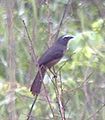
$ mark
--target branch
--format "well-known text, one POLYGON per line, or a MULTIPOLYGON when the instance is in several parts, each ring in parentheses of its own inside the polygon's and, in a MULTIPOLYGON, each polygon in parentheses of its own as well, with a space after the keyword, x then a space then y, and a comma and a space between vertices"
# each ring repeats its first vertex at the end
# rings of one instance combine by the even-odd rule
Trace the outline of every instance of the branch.
POLYGON ((55 39, 56 41, 59 35, 60 30, 64 20, 67 10, 69 3, 71 0, 68 0, 68 1, 65 5, 62 17, 61 18, 58 28, 56 34, 55 39))
MULTIPOLYGON (((33 47, 33 43, 28 31, 28 30, 24 21, 23 19, 22 21, 23 23, 28 37, 30 44, 29 42, 31 49, 32 53, 31 54, 32 59, 37 66, 38 66, 37 58, 33 47)), ((38 95, 36 95, 31 107, 29 113, 28 112, 28 116, 27 120, 29 120, 31 116, 32 111, 37 99, 38 95)))
MULTIPOLYGON (((93 75, 94 71, 92 71, 85 79, 79 86, 75 88, 65 92, 70 92, 68 93, 72 92, 76 92, 76 91, 84 86, 84 84, 88 82, 90 77, 93 75)), ((68 99, 65 104, 65 106, 68 104, 69 100, 70 99, 68 99)))
POLYGON ((38 95, 36 95, 31 107, 29 113, 28 112, 28 116, 27 120, 30 120, 32 111, 37 99, 38 95))
POLYGON ((66 120, 66 118, 65 118, 65 109, 64 109, 64 104, 63 104, 63 101, 62 98, 63 96, 62 96, 62 87, 61 87, 62 86, 62 83, 61 82, 58 81, 55 77, 56 87, 57 88, 56 97, 57 97, 57 100, 58 102, 57 103, 58 103, 59 111, 60 111, 61 116, 62 120, 66 120), (58 83, 58 82, 60 82, 58 83), (59 85, 59 84, 61 84, 59 85))
MULTIPOLYGON (((56 73, 56 77, 52 77, 55 78, 55 82, 56 83, 52 82, 54 85, 56 97, 58 105, 59 110, 61 117, 62 120, 66 120, 65 115, 65 111, 63 101, 62 97, 63 98, 62 94, 63 95, 62 93, 63 89, 62 88, 62 84, 61 80, 58 80, 57 77, 57 73, 55 71, 54 69, 53 74, 54 76, 56 73)), ((60 78, 61 78, 61 77, 60 76, 60 78)))
POLYGON ((26 25, 24 20, 22 20, 23 23, 28 37, 29 41, 29 43, 32 53, 30 53, 32 58, 32 59, 36 65, 37 66, 38 65, 37 61, 37 57, 35 53, 32 40, 30 36, 26 25))
POLYGON ((53 116, 54 120, 56 120, 53 109, 50 102, 49 97, 48 97, 46 88, 43 82, 44 92, 45 90, 45 95, 47 99, 47 101, 48 103, 53 116))
POLYGON ((100 108, 96 110, 97 111, 93 113, 87 120, 91 119, 93 117, 105 107, 105 104, 103 104, 100 108))

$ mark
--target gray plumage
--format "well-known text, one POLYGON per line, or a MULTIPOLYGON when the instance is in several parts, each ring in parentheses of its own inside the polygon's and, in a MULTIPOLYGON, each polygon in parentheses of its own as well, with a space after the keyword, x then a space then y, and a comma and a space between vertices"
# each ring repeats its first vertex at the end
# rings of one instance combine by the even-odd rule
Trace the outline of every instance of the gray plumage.
POLYGON ((72 36, 64 35, 60 37, 59 37, 57 41, 49 48, 47 49, 45 53, 41 56, 39 60, 38 59, 39 68, 38 72, 33 82, 31 87, 31 91, 33 95, 37 94, 37 96, 40 92, 42 84, 46 71, 47 68, 51 68, 53 66, 63 57, 64 53, 66 50, 68 41, 73 38, 72 36))

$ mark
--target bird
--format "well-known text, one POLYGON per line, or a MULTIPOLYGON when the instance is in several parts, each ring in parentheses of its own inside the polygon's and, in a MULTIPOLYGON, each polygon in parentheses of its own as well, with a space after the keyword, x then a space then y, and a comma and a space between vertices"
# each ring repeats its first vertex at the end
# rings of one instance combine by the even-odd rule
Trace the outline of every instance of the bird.
POLYGON ((49 47, 39 59, 38 62, 38 71, 32 84, 31 87, 30 91, 31 91, 33 95, 37 95, 40 94, 41 90, 41 88, 45 74, 47 69, 51 69, 51 67, 52 67, 59 62, 62 57, 63 57, 65 52, 67 48, 67 45, 70 40, 74 38, 73 36, 69 35, 63 35, 61 36, 53 43, 51 47, 49 47))

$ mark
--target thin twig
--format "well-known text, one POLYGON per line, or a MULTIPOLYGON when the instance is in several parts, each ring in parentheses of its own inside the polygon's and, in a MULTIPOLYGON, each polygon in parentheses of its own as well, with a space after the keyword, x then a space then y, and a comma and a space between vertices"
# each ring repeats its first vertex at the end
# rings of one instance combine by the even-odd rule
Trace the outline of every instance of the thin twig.
MULTIPOLYGON (((79 89, 83 87, 84 84, 88 82, 89 78, 93 75, 94 71, 90 73, 85 80, 86 81, 84 81, 77 87, 68 91, 65 91, 70 93, 72 92, 75 92, 79 89)), ((66 106, 68 104, 69 100, 70 99, 68 99, 65 104, 64 106, 66 106)))
MULTIPOLYGON (((61 78, 61 71, 59 71, 60 73, 59 77, 60 75, 60 82, 59 80, 60 84, 59 97, 62 105, 61 106, 61 110, 63 118, 62 120, 66 120, 65 113, 65 108, 63 98, 63 84, 61 78)), ((63 66, 62 65, 62 67, 63 67, 63 66)))
MULTIPOLYGON (((83 87, 85 83, 86 84, 89 80, 89 78, 93 75, 94 71, 92 71, 85 79, 78 87, 73 89, 69 91, 65 91, 71 93, 71 92, 75 92, 79 89, 83 87)), ((70 99, 70 97, 66 102, 64 106, 67 106, 68 103, 70 99)), ((70 115, 69 113, 68 117, 69 119, 69 115, 70 115)))
MULTIPOLYGON (((65 112, 63 103, 62 98, 62 87, 60 88, 59 89, 57 77, 57 73, 54 68, 52 72, 51 69, 49 69, 52 74, 54 75, 53 78, 55 78, 55 84, 52 80, 51 78, 51 80, 54 86, 54 88, 56 96, 58 103, 57 101, 59 110, 62 120, 66 120, 65 116, 65 112), (55 76, 56 74, 56 78, 55 76)), ((61 82, 60 81, 60 83, 61 83, 61 82)), ((61 84, 61 86, 62 86, 62 85, 61 84)))
POLYGON ((64 61, 64 62, 59 68, 57 71, 58 72, 65 66, 68 60, 64 61))
MULTIPOLYGON (((55 78, 55 83, 52 81, 53 84, 55 89, 56 97, 57 97, 57 101, 58 101, 59 112, 60 111, 61 116, 62 120, 66 120, 66 118, 65 118, 65 108, 64 108, 64 104, 63 104, 62 95, 63 95, 62 81, 61 81, 61 76, 60 76, 60 87, 58 86, 59 83, 57 82, 56 78, 57 78, 57 73, 60 72, 61 69, 63 68, 64 65, 67 63, 68 60, 64 62, 64 64, 59 68, 56 73, 54 69, 53 71, 50 70, 51 73, 55 76, 55 74, 56 74, 56 77, 52 77, 55 78)), ((51 79, 51 80, 53 80, 51 79)))
POLYGON ((58 28, 56 34, 55 39, 56 41, 59 35, 60 30, 63 23, 63 21, 65 17, 67 10, 70 0, 68 0, 68 1, 65 5, 62 17, 61 18, 58 28))
POLYGON ((45 96, 46 96, 49 106, 53 116, 54 120, 56 120, 53 109, 50 102, 49 97, 48 97, 46 88, 44 84, 43 82, 43 84, 45 92, 45 96))
POLYGON ((58 84, 59 84, 56 76, 55 79, 56 93, 55 91, 57 100, 59 110, 62 120, 66 120, 65 116, 65 112, 62 99, 62 90, 59 86, 58 84))
POLYGON ((96 110, 97 111, 93 113, 87 120, 91 119, 93 117, 105 107, 105 104, 103 104, 100 108, 96 110))
POLYGON ((27 120, 30 120, 31 115, 32 111, 37 99, 38 95, 36 95, 31 107, 29 113, 28 112, 28 116, 27 120))
POLYGON ((56 86, 57 84, 57 93, 56 98, 57 96, 58 105, 61 116, 62 120, 66 120, 65 115, 64 106, 63 105, 62 96, 61 89, 59 89, 58 84, 57 82, 56 86))
POLYGON ((72 59, 72 56, 76 53, 72 53, 70 56, 70 58, 65 61, 64 62, 59 68, 57 71, 57 73, 65 66, 68 61, 72 59))
POLYGON ((92 72, 87 76, 86 80, 81 83, 78 87, 70 90, 69 92, 73 92, 76 91, 76 90, 81 88, 81 86, 82 88, 84 84, 88 82, 89 78, 93 75, 94 71, 92 72))
POLYGON ((30 36, 26 25, 24 20, 22 20, 23 23, 28 37, 30 43, 30 47, 32 52, 32 57, 31 55, 32 59, 36 65, 37 66, 38 66, 37 57, 35 53, 32 40, 30 36))
POLYGON ((49 48, 49 43, 51 43, 52 42, 51 37, 52 36, 51 33, 51 23, 52 25, 51 20, 51 13, 50 6, 49 2, 51 1, 47 0, 46 0, 47 12, 47 18, 48 24, 47 28, 48 36, 48 42, 47 43, 49 48))
MULTIPOLYGON (((37 66, 38 66, 37 58, 33 47, 33 43, 28 31, 27 27, 24 20, 22 20, 23 23, 28 37, 30 44, 31 49, 33 54, 32 53, 32 57, 31 55, 32 59, 37 66)), ((32 111, 37 99, 38 95, 36 95, 31 107, 30 111, 29 111, 27 120, 29 120, 31 116, 32 111)))

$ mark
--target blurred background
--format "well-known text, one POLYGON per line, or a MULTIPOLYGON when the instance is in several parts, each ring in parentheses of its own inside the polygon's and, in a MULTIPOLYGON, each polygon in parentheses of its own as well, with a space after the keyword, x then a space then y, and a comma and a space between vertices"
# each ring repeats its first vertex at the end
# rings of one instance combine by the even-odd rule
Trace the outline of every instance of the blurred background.
POLYGON ((59 70, 60 74, 58 76, 58 88, 59 94, 58 94, 56 94, 53 83, 50 78, 53 76, 49 71, 45 78, 44 83, 45 87, 43 87, 41 93, 38 98, 33 110, 31 120, 105 120, 105 19, 105 0, 69 0, 69 2, 66 0, 4 0, 0 0, 0 120, 26 120, 31 105, 34 99, 34 97, 29 90, 32 82, 37 72, 36 61, 42 54, 53 42, 58 29, 60 29, 59 36, 66 33, 74 36, 74 40, 68 44, 68 49, 65 56, 55 67, 55 71, 59 70), (58 99, 57 99, 60 94, 61 102, 63 100, 64 109, 63 109, 66 119, 62 118, 59 108, 58 99), (62 18, 63 18, 62 24, 60 25, 62 18), (64 18, 62 17, 64 14, 64 18))

